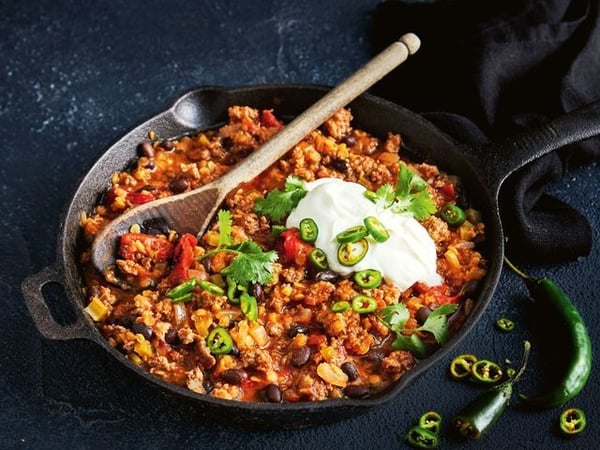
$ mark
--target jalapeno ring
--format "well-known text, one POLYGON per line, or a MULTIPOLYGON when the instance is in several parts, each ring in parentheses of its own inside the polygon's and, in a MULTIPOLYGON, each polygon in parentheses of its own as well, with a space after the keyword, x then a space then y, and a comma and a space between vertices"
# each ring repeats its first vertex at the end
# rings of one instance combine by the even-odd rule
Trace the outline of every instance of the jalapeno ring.
POLYGON ((207 338, 207 344, 209 349, 212 354, 216 355, 227 354, 232 350, 233 346, 233 341, 231 337, 226 329, 221 327, 215 327, 209 334, 207 338))
POLYGON ((505 317, 500 317, 502 318, 497 319, 496 323, 495 323, 497 328, 501 331, 504 332, 508 332, 512 331, 515 327, 516 325, 514 321, 505 317))
POLYGON ((495 362, 483 359, 484 360, 479 360, 472 365, 471 370, 471 375, 476 381, 488 384, 498 383, 503 377, 503 371, 501 367, 495 362))
POLYGON ((441 429, 442 419, 440 414, 435 411, 428 411, 421 416, 418 424, 420 427, 428 430, 435 434, 439 433, 441 429))
POLYGON ((255 297, 251 295, 246 292, 242 292, 240 299, 240 305, 242 312, 247 319, 252 321, 257 320, 258 316, 258 310, 257 301, 255 297))
POLYGON ((362 288, 369 289, 376 288, 380 285, 382 281, 382 277, 381 273, 377 270, 373 269, 365 269, 354 274, 354 279, 358 285, 362 288))
POLYGON ((586 418, 584 412, 578 408, 572 407, 563 411, 560 416, 559 423, 560 429, 562 433, 566 435, 571 436, 578 434, 582 432, 586 426, 586 418))
POLYGON ((326 254, 322 249, 318 248, 314 248, 309 254, 309 258, 312 264, 318 269, 323 270, 329 267, 326 254))
POLYGON ((334 302, 331 306, 331 311, 336 313, 340 313, 345 311, 350 307, 350 303, 347 301, 341 300, 334 302))
POLYGON ((426 429, 419 426, 413 426, 409 431, 407 435, 407 441, 410 446, 414 448, 421 449, 434 449, 438 447, 439 443, 439 436, 431 431, 426 429))
POLYGON ((377 307, 377 303, 375 299, 371 297, 361 294, 353 298, 351 304, 353 311, 354 311, 360 314, 364 314, 369 313, 375 311, 377 307))
POLYGON ((205 290, 213 294, 221 296, 225 294, 225 293, 224 289, 214 283, 211 282, 206 280, 202 280, 200 283, 200 287, 204 290, 205 290))
POLYGON ((450 374, 452 378, 457 380, 467 378, 471 373, 471 369, 474 364, 478 361, 477 357, 471 354, 463 354, 454 358, 451 363, 449 368, 450 374))
POLYGON ((365 256, 368 250, 369 246, 368 241, 362 237, 361 239, 355 242, 350 242, 342 243, 338 248, 337 256, 340 263, 345 266, 352 266, 356 264, 362 260, 365 256))
POLYGON ((465 222, 466 218, 466 214, 460 207, 453 203, 447 203, 440 209, 440 217, 452 227, 457 227, 461 225, 465 222))
POLYGON ((368 235, 368 229, 363 225, 357 225, 339 233, 336 236, 336 240, 339 244, 352 243, 356 242, 362 239, 368 235))
POLYGON ((318 234, 318 227, 315 221, 311 218, 305 218, 300 221, 299 226, 299 230, 300 236, 302 240, 308 243, 313 243, 316 241, 318 234))
POLYGON ((364 219, 364 224, 372 238, 376 241, 380 243, 385 242, 390 236, 389 232, 384 226, 375 216, 369 216, 364 219))
POLYGON ((197 285, 198 280, 194 277, 176 286, 167 292, 166 296, 172 299, 176 299, 177 298, 185 295, 191 292, 197 285))

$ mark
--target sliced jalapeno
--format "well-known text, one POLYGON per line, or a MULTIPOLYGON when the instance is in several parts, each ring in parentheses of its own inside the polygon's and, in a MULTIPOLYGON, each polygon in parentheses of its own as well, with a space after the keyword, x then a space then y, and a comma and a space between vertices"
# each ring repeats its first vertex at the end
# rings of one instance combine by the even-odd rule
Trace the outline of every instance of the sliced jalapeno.
POLYGON ((238 292, 244 291, 243 290, 232 277, 226 276, 227 290, 226 294, 228 299, 231 303, 237 304, 241 301, 238 296, 238 292))
POLYGON ((414 448, 421 449, 434 449, 438 447, 439 443, 439 436, 436 434, 426 429, 419 426, 413 426, 409 431, 407 435, 407 441, 410 446, 414 448))
POLYGON ((310 243, 314 243, 316 241, 318 234, 318 227, 315 221, 311 218, 305 218, 300 221, 299 226, 299 230, 301 239, 306 242, 310 243))
POLYGON ((224 295, 225 293, 224 289, 222 288, 216 284, 206 280, 204 280, 200 282, 200 286, 202 289, 219 296, 224 295))
POLYGON ((318 269, 324 270, 328 268, 328 264, 327 257, 324 251, 319 248, 315 248, 309 253, 309 258, 312 264, 318 269))
POLYGON ((176 286, 167 292, 166 296, 172 299, 178 298, 190 293, 197 285, 197 278, 192 278, 176 286))
POLYGON ((350 242, 342 243, 338 248, 337 256, 340 263, 345 266, 352 266, 356 264, 362 260, 365 256, 368 250, 369 245, 366 239, 363 238, 355 242, 350 242))
POLYGON ((188 292, 188 293, 180 295, 171 299, 171 302, 174 304, 180 303, 184 303, 192 299, 193 295, 193 293, 192 292, 188 292))
POLYGON ((353 298, 351 304, 353 311, 354 311, 360 314, 364 314, 369 313, 375 311, 377 307, 377 303, 375 299, 369 296, 364 295, 360 294, 353 298))
POLYGON ((209 334, 207 338, 207 344, 209 349, 212 354, 216 355, 227 354, 232 350, 233 346, 233 342, 231 337, 226 329, 221 327, 215 327, 209 334))
POLYGON ((277 237, 279 237, 280 236, 282 232, 286 230, 286 227, 283 225, 272 225, 271 232, 272 236, 277 237))
POLYGON ((372 238, 376 241, 381 243, 386 241, 390 236, 389 232, 384 226, 375 216, 369 216, 364 219, 364 224, 372 238))
POLYGON ((471 373, 473 377, 476 381, 488 384, 498 383, 503 377, 503 371, 501 367, 493 361, 485 360, 479 360, 473 364, 471 368, 471 373))
POLYGON ((503 317, 496 320, 496 326, 500 331, 504 332, 508 332, 512 331, 515 327, 516 326, 515 322, 510 319, 503 317))
POLYGON ((465 222, 466 218, 466 214, 460 207, 453 203, 447 203, 440 209, 440 215, 442 219, 448 223, 451 227, 457 227, 461 225, 465 222))
POLYGON ((440 414, 435 411, 428 411, 421 416, 418 423, 419 427, 426 429, 430 431, 435 434, 437 434, 440 432, 441 428, 442 419, 440 414))
POLYGON ((240 299, 240 305, 242 312, 247 319, 252 321, 257 320, 258 316, 258 310, 257 301, 255 297, 251 295, 246 292, 242 292, 240 299))
POLYGON ((350 303, 348 301, 340 300, 341 301, 337 301, 331 305, 331 311, 336 313, 340 313, 346 311, 350 307, 350 303))
POLYGON ((478 361, 477 357, 471 354, 463 354, 454 358, 451 363, 449 368, 451 377, 456 380, 463 379, 469 376, 471 373, 472 366, 478 361))
POLYGON ((586 426, 586 418, 584 413, 581 409, 572 407, 563 411, 560 416, 559 423, 560 429, 562 433, 566 435, 571 436, 578 434, 582 432, 586 426))
POLYGON ((380 285, 382 281, 382 277, 381 273, 377 270, 373 269, 367 269, 355 273, 354 279, 359 286, 363 288, 368 289, 376 288, 380 285))
POLYGON ((357 225, 346 230, 336 235, 336 241, 341 244, 348 243, 353 243, 358 241, 362 239, 368 235, 368 229, 363 225, 357 225))

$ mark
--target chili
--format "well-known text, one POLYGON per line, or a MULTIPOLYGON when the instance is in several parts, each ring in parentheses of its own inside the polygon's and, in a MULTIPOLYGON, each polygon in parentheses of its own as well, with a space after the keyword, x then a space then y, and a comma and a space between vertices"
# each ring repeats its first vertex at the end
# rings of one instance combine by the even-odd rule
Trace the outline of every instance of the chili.
POLYGON ((231 303, 237 304, 241 301, 238 296, 238 291, 244 291, 231 276, 227 276, 226 278, 227 290, 226 294, 228 299, 231 303))
POLYGON ((471 354, 463 354, 454 358, 451 363, 449 368, 451 377, 456 380, 461 379, 468 377, 471 373, 471 369, 474 364, 478 361, 477 357, 471 354))
POLYGON ((191 293, 191 292, 197 285, 197 278, 194 277, 176 286, 167 292, 165 295, 175 301, 177 299, 181 298, 181 297, 191 293))
POLYGON ((372 238, 376 241, 381 243, 386 241, 390 236, 389 232, 384 226, 375 216, 369 216, 364 219, 364 224, 372 238))
POLYGON ((318 234, 318 227, 315 221, 311 218, 305 218, 300 221, 299 226, 300 236, 302 240, 309 243, 313 243, 316 241, 318 234))
POLYGON ((440 209, 440 217, 452 227, 457 227, 461 225, 465 222, 466 218, 466 213, 460 207, 453 203, 447 203, 440 209))
POLYGON ((550 408, 562 405, 580 393, 586 384, 591 372, 592 358, 592 352, 591 341, 583 319, 565 292, 549 278, 534 278, 530 277, 515 267, 509 260, 505 258, 507 265, 524 280, 532 299, 547 308, 551 308, 558 313, 561 319, 565 337, 571 346, 564 376, 553 388, 544 393, 533 396, 520 396, 527 406, 539 408, 550 408))
POLYGON ((418 426, 428 430, 435 434, 439 434, 440 430, 441 430, 442 420, 441 416, 438 412, 434 411, 428 411, 421 416, 419 420, 418 426))
POLYGON ((362 260, 365 256, 368 251, 369 245, 367 239, 362 238, 355 242, 350 242, 342 243, 338 248, 337 256, 340 263, 345 266, 352 266, 356 264, 362 260))
POLYGON ((372 269, 367 269, 355 273, 354 279, 359 286, 366 289, 370 289, 379 287, 382 281, 382 274, 378 270, 372 269))
POLYGON ((407 437, 407 441, 410 446, 414 448, 421 449, 436 449, 439 445, 439 436, 429 430, 419 426, 413 426, 408 432, 407 437))
POLYGON ((501 367, 494 362, 488 360, 482 359, 484 360, 479 360, 472 365, 471 370, 471 374, 474 379, 478 382, 489 384, 497 383, 502 379, 503 375, 503 371, 501 367))
POLYGON ((215 327, 209 334, 207 338, 207 344, 209 349, 212 354, 216 355, 227 354, 232 350, 233 346, 233 341, 231 337, 226 329, 221 327, 215 327))
POLYGON ((353 298, 351 304, 353 311, 354 311, 360 314, 364 314, 375 311, 377 307, 377 303, 375 299, 371 297, 364 295, 360 294, 353 298))
POLYGON ((347 301, 341 300, 334 302, 331 306, 331 311, 336 313, 340 313, 345 311, 350 307, 350 303, 347 301))
POLYGON ((568 436, 572 436, 581 433, 585 429, 586 425, 586 417, 582 409, 572 407, 564 410, 561 414, 559 420, 559 426, 562 433, 568 436))
POLYGON ((362 239, 368 235, 368 229, 363 225, 357 225, 337 234, 336 237, 336 241, 340 244, 349 243, 353 243, 358 241, 362 239))
POLYGON ((246 292, 242 292, 240 299, 240 305, 242 312, 247 319, 252 321, 257 320, 258 316, 258 310, 257 301, 255 297, 251 295, 246 292))
POLYGON ((319 248, 315 248, 309 253, 309 258, 312 264, 318 269, 324 270, 329 267, 326 254, 323 250, 319 248))
POLYGON ((216 284, 206 280, 202 280, 200 283, 200 287, 204 290, 205 290, 213 294, 218 295, 220 296, 225 294, 225 290, 216 284))
POLYGON ((500 318, 495 322, 497 328, 501 331, 504 332, 508 332, 513 331, 516 325, 514 321, 510 319, 503 317, 500 318))
POLYGON ((515 376, 492 388, 485 391, 473 400, 455 416, 452 422, 459 435, 465 438, 474 440, 479 439, 495 424, 507 407, 512 396, 513 390, 513 386, 520 378, 524 372, 526 367, 530 349, 530 342, 525 340, 522 361, 520 367, 515 376))

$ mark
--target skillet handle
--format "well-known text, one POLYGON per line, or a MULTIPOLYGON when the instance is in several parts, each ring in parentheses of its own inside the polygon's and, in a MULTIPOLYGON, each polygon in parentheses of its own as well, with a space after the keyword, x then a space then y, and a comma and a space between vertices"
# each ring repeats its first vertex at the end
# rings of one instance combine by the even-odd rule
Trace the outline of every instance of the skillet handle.
POLYGON ((90 331, 90 327, 80 308, 74 308, 77 317, 73 323, 65 325, 58 324, 54 319, 42 292, 43 287, 50 283, 57 283, 64 287, 62 272, 54 265, 44 268, 43 270, 24 279, 21 286, 23 295, 27 306, 37 328, 40 333, 48 339, 57 340, 66 340, 82 338, 93 340, 90 331))
POLYGON ((501 184, 512 173, 534 160, 566 145, 600 135, 600 100, 599 100, 557 117, 542 125, 531 129, 500 142, 490 144, 480 153, 479 157, 487 159, 481 163, 486 168, 484 172, 487 179, 487 185, 492 189, 499 190, 501 184))

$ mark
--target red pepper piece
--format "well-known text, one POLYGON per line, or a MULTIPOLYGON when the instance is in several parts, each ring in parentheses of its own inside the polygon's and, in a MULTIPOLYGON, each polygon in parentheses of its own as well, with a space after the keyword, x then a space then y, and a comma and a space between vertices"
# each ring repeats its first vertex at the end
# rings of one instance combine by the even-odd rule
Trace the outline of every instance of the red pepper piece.
POLYGON ((186 233, 181 236, 178 241, 174 251, 174 264, 168 278, 172 285, 180 284, 190 278, 188 272, 195 259, 194 256, 194 249, 197 244, 197 239, 193 234, 186 233))
POLYGON ((263 126, 268 127, 280 128, 284 126, 283 125, 274 115, 272 111, 273 110, 262 110, 260 116, 260 121, 263 126))
POLYGON ((129 192, 126 197, 128 202, 133 205, 138 205, 146 203, 155 200, 155 196, 150 193, 144 192, 129 192))
POLYGON ((297 228, 291 228, 282 232, 280 236, 280 244, 279 248, 284 260, 290 263, 294 263, 300 266, 305 266, 309 260, 309 256, 315 246, 303 241, 297 228))

